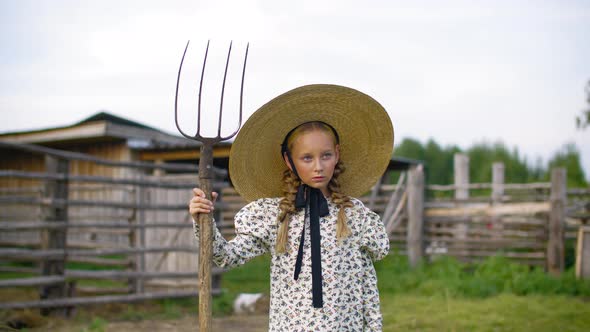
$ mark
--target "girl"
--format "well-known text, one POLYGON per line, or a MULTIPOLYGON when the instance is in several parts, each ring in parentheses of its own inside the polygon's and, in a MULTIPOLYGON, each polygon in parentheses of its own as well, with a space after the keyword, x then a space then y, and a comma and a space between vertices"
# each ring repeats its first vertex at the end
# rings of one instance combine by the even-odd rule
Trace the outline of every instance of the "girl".
MULTIPOLYGON (((383 173, 390 159, 393 145, 393 129, 389 118, 383 107, 370 97, 350 88, 332 85, 309 85, 292 90, 270 101, 250 117, 234 141, 230 155, 230 177, 235 188, 249 203, 235 215, 236 238, 226 241, 214 226, 213 259, 219 267, 231 267, 243 264, 255 256, 271 252, 271 295, 269 331, 381 331, 382 325, 376 274, 372 262, 382 258, 389 252, 389 240, 379 216, 365 207, 355 196, 364 194, 383 173)), ((199 213, 212 212, 217 193, 212 194, 213 202, 207 200, 200 189, 195 188, 188 209, 196 221, 199 213)), ((194 222, 195 236, 199 238, 198 224, 194 222)))

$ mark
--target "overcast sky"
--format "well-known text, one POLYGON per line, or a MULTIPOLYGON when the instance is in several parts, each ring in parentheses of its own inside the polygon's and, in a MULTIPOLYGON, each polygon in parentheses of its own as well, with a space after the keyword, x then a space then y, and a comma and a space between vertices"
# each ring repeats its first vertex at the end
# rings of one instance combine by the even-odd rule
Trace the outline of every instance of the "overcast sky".
MULTIPOLYGON (((44 1, 0 0, 0 133, 69 125, 103 110, 176 134, 173 115, 177 69, 186 41, 191 40, 185 74, 181 83, 181 123, 190 131, 200 65, 207 40, 211 40, 203 104, 209 131, 215 125, 223 63, 230 40, 234 40, 225 105, 229 114, 237 109, 240 74, 246 42, 250 43, 244 95, 244 112, 246 117, 273 97, 297 86, 313 83, 329 83, 349 86, 371 95, 387 109, 393 121, 397 143, 408 136, 425 142, 429 137, 444 145, 455 144, 465 149, 476 142, 503 142, 511 148, 515 147, 532 162, 541 157, 544 162, 566 143, 575 142, 582 155, 586 176, 590 179, 590 128, 583 132, 575 129, 575 118, 586 107, 584 87, 590 78, 590 1, 289 1, 70 1, 60 0, 44 1)), ((228 117, 223 130, 231 132, 233 124, 228 117)))

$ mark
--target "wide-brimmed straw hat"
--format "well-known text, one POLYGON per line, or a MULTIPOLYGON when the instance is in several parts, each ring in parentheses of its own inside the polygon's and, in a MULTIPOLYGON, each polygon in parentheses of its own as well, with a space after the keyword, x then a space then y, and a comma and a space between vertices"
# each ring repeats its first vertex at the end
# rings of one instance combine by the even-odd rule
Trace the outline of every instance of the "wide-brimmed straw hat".
POLYGON ((230 178, 236 191, 247 201, 265 197, 283 197, 283 173, 287 168, 281 154, 281 145, 287 134, 294 128, 301 124, 312 121, 322 121, 332 126, 340 137, 340 158, 347 170, 339 176, 342 191, 345 195, 357 197, 368 191, 383 174, 391 158, 393 147, 393 126, 388 114, 380 104, 368 95, 347 87, 335 85, 318 84, 299 87, 289 91, 273 99, 251 115, 239 132, 231 147, 229 165, 230 178))

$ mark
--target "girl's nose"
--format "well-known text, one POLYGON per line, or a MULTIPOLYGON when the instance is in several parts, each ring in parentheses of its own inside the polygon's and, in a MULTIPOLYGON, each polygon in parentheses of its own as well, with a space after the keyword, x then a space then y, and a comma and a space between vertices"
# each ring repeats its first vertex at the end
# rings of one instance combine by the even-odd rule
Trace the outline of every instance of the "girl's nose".
POLYGON ((321 160, 316 160, 314 167, 314 170, 319 173, 323 170, 323 166, 321 160))

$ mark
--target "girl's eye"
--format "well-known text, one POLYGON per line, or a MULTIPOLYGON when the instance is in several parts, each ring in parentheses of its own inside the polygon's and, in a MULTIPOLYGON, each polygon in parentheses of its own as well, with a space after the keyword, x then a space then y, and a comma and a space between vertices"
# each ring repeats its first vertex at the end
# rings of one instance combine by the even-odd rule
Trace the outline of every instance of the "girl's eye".
POLYGON ((304 156, 302 159, 305 161, 311 161, 312 159, 312 157, 310 156, 304 156))
POLYGON ((332 157, 332 153, 325 153, 323 156, 324 159, 330 159, 332 157))

